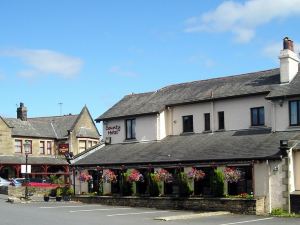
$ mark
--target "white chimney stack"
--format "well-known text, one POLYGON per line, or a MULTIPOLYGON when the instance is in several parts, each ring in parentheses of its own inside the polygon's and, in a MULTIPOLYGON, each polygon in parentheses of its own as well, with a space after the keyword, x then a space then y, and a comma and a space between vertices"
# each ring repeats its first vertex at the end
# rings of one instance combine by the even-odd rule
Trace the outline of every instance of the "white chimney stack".
POLYGON ((292 40, 291 40, 287 37, 286 36, 283 40, 283 51, 282 49, 279 56, 280 62, 280 79, 281 83, 288 83, 292 81, 295 76, 298 72, 298 68, 299 60, 298 56, 294 51, 294 45, 292 40))

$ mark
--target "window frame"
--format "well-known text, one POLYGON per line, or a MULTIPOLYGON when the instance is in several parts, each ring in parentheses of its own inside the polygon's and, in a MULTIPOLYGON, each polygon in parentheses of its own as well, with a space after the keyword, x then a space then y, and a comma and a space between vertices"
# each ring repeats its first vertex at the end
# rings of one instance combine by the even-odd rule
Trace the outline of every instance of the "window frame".
POLYGON ((300 126, 300 100, 290 100, 289 103, 289 126, 295 127, 296 126, 300 126), (292 124, 292 115, 291 106, 292 102, 296 102, 297 111, 296 115, 297 113, 296 117, 298 118, 296 118, 297 122, 296 124, 292 124))
POLYGON ((40 141, 39 149, 40 151, 39 150, 40 155, 45 155, 45 141, 40 141), (41 147, 41 143, 43 143, 43 145, 41 149, 41 147), (42 153, 41 150, 42 149, 43 149, 42 153))
POLYGON ((136 138, 136 130, 135 132, 136 124, 136 118, 129 118, 131 119, 126 119, 125 122, 125 139, 128 140, 135 140, 136 138), (128 130, 128 122, 130 122, 130 135, 129 137, 128 130), (134 130, 133 127, 133 120, 134 122, 134 130))
POLYGON ((15 139, 15 143, 14 148, 15 146, 14 150, 15 148, 15 153, 20 154, 22 154, 23 150, 23 140, 21 139, 15 139), (17 152, 16 149, 16 142, 20 142, 21 143, 20 148, 20 152, 17 152))
POLYGON ((225 115, 224 111, 219 111, 218 114, 218 129, 221 130, 225 130, 225 115), (222 116, 223 117, 220 116, 221 114, 222 116))
MULTIPOLYGON (((28 154, 32 154, 32 150, 33 146, 32 140, 26 140, 24 141, 25 143, 28 142, 30 143, 30 150, 28 154)), ((25 152, 24 151, 24 153, 25 153, 25 152)))
POLYGON ((251 122, 251 126, 264 126, 265 124, 265 113, 264 106, 260 106, 262 107, 256 107, 250 108, 251 122), (260 110, 263 109, 264 117, 263 123, 260 123, 260 110), (254 123, 253 112, 256 111, 257 111, 257 123, 254 123))
POLYGON ((193 115, 184 115, 186 116, 182 116, 182 129, 183 133, 190 133, 194 132, 193 117, 193 115), (191 119, 191 127, 185 127, 185 118, 191 119))
POLYGON ((211 118, 210 113, 204 113, 204 131, 206 132, 211 131, 211 118), (207 121, 207 115, 208 117, 208 124, 207 121))
POLYGON ((86 140, 78 140, 78 147, 79 153, 84 152, 87 148, 87 144, 86 140), (84 149, 82 152, 81 149, 83 149, 83 147, 81 147, 80 143, 86 143, 84 145, 84 149))
POLYGON ((47 141, 46 152, 47 152, 47 155, 52 155, 52 141, 47 141), (48 144, 50 144, 50 148, 48 144), (50 150, 50 151, 49 151, 50 150), (49 153, 50 152, 50 153, 49 153))

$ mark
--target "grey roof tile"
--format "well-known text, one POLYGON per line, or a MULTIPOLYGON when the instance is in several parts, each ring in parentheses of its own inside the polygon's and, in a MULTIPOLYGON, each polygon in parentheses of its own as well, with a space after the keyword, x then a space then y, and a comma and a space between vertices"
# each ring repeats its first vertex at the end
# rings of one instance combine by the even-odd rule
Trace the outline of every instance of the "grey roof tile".
POLYGON ((168 105, 173 105, 194 102, 211 100, 212 98, 217 99, 263 93, 267 94, 277 86, 279 85, 280 81, 279 69, 272 69, 270 70, 262 71, 233 76, 191 82, 178 84, 167 86, 156 91, 147 93, 127 95, 112 107, 96 119, 96 121, 107 120, 115 118, 128 116, 154 113, 158 112, 168 105))
POLYGON ((79 160, 74 164, 79 165, 114 165, 163 163, 197 161, 240 160, 244 160, 261 159, 275 156, 280 152, 279 148, 280 140, 285 139, 291 140, 299 137, 300 132, 277 132, 273 133, 268 130, 257 130, 232 131, 198 134, 175 136, 169 136, 160 141, 140 143, 127 143, 107 145, 79 160))
MULTIPOLYGON (((35 165, 41 165, 45 164, 50 165, 68 165, 67 161, 63 158, 45 157, 41 157, 29 156, 28 159, 28 164, 35 165)), ((25 157, 23 156, 0 156, 0 164, 25 164, 25 157)))

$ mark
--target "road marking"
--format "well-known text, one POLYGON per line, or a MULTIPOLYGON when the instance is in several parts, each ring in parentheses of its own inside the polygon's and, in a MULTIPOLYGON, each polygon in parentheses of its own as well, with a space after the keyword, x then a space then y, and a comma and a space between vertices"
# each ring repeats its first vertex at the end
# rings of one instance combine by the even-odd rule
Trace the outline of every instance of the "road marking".
POLYGON ((257 222, 267 220, 273 219, 273 217, 268 218, 260 219, 246 221, 234 222, 233 223, 219 224, 220 225, 227 225, 240 224, 253 222, 257 222))
POLYGON ((70 213, 81 212, 85 212, 100 211, 105 211, 114 210, 118 210, 133 209, 131 208, 102 208, 98 209, 93 209, 87 210, 89 209, 83 210, 77 210, 69 211, 70 213))
POLYGON ((115 214, 107 215, 108 217, 119 216, 135 215, 146 214, 162 213, 170 212, 168 211, 145 211, 147 212, 132 213, 119 214, 115 214))
POLYGON ((100 205, 76 205, 72 206, 54 206, 44 207, 40 207, 40 208, 44 209, 48 209, 63 208, 75 208, 84 207, 88 207, 95 206, 93 207, 97 206, 97 207, 100 205))

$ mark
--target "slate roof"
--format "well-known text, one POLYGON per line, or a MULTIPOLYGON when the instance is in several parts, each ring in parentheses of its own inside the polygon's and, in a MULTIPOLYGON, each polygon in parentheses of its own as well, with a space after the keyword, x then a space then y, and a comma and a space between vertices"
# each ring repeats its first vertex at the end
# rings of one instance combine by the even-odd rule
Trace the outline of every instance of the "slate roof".
MULTIPOLYGON (((84 106, 80 114, 76 115, 52 116, 48 117, 44 117, 28 118, 26 122, 19 119, 13 118, 1 118, 5 121, 8 126, 12 128, 12 135, 15 136, 32 137, 58 139, 64 139, 69 136, 68 132, 73 130, 75 126, 80 118, 85 109, 88 113, 91 118, 92 118, 86 106, 84 106)), ((94 138, 98 138, 101 136, 95 126, 95 130, 87 128, 81 127, 76 135, 79 137, 94 138)))
MULTIPOLYGON (((29 156, 28 159, 28 164, 35 165, 44 165, 42 164, 51 165, 68 165, 67 161, 65 159, 61 158, 48 157, 44 157, 38 156, 40 157, 29 156)), ((0 156, 0 164, 25 164, 25 157, 23 156, 0 156)))
POLYGON ((58 139, 64 138, 68 136, 68 130, 72 130, 71 129, 74 123, 79 115, 67 115, 63 116, 43 117, 34 118, 30 118, 29 117, 27 121, 23 121, 19 119, 11 118, 7 118, 3 119, 9 124, 9 126, 13 127, 12 131, 12 135, 15 136, 39 137, 58 139))
POLYGON ((120 117, 156 113, 168 106, 172 105, 196 102, 207 101, 214 99, 230 98, 240 96, 258 94, 267 94, 280 84, 280 72, 278 68, 274 69, 239 75, 210 79, 178 84, 167 86, 154 92, 138 94, 127 95, 107 111, 96 119, 97 122, 104 120, 107 120, 120 117))
POLYGON ((300 132, 295 131, 287 132, 278 132, 272 133, 270 130, 253 129, 249 130, 230 131, 200 134, 169 136, 160 141, 150 142, 125 143, 108 145, 101 147, 96 151, 77 161, 74 165, 97 165, 101 166, 109 165, 146 164, 181 162, 181 163, 188 162, 223 161, 228 160, 246 160, 279 158, 279 148, 280 140, 290 140, 295 139, 300 140, 300 132))

